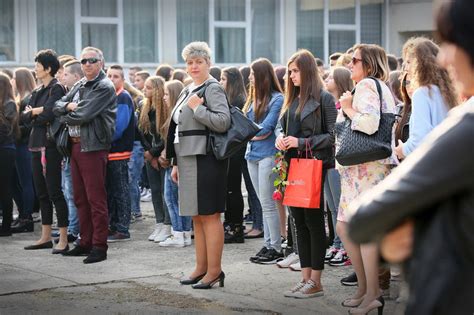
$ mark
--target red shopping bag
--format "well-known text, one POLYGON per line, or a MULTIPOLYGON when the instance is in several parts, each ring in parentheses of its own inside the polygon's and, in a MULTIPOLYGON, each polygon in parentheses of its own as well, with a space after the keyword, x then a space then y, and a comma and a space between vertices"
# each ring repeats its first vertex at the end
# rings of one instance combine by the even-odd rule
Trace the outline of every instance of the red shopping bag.
POLYGON ((290 161, 290 167, 287 182, 288 180, 284 195, 283 204, 288 206, 304 208, 321 208, 321 200, 320 200, 322 185, 322 160, 318 160, 313 158, 292 158, 290 161))

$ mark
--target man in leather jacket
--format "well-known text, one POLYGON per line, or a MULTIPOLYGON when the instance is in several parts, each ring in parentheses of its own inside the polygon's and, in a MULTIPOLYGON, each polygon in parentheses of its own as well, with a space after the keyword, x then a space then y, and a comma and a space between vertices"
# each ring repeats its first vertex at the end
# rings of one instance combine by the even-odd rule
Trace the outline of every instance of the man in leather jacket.
POLYGON ((62 123, 66 123, 69 127, 69 135, 72 143, 71 166, 74 194, 74 199, 78 209, 81 239, 78 246, 63 255, 68 256, 88 256, 83 263, 95 263, 106 259, 107 255, 108 218, 107 197, 105 187, 105 176, 107 164, 107 158, 115 128, 116 110, 116 97, 114 85, 106 76, 102 69, 104 62, 103 54, 99 49, 92 47, 85 47, 82 52, 80 60, 85 77, 75 84, 68 94, 55 103, 54 113, 59 116, 62 123))

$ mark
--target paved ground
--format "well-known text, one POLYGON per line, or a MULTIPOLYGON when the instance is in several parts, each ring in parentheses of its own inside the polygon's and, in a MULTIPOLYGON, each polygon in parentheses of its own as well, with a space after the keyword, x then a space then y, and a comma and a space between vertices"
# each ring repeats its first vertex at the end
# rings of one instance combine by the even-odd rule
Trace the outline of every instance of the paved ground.
MULTIPOLYGON (((247 241, 243 244, 229 244, 224 247, 223 268, 226 273, 225 287, 202 291, 179 285, 178 280, 192 270, 194 258, 194 247, 178 248, 163 248, 146 240, 154 225, 150 202, 144 205, 145 219, 130 226, 133 240, 129 242, 110 244, 107 261, 90 265, 84 265, 81 257, 64 257, 51 254, 51 250, 27 251, 21 249, 39 237, 39 225, 34 233, 17 234, 10 238, 0 238, 0 314, 158 314, 232 314, 236 313, 257 314, 345 314, 348 310, 340 305, 341 301, 352 293, 354 288, 341 286, 338 280, 352 271, 350 267, 327 267, 323 274, 324 297, 302 300, 286 298, 281 294, 299 280, 299 273, 280 269, 275 266, 256 265, 249 262, 247 258, 261 247, 261 239, 247 241)), ((401 314, 404 308, 393 299, 387 301, 385 314, 401 314)), ((393 282, 391 290, 391 297, 398 296, 399 283, 393 282)))

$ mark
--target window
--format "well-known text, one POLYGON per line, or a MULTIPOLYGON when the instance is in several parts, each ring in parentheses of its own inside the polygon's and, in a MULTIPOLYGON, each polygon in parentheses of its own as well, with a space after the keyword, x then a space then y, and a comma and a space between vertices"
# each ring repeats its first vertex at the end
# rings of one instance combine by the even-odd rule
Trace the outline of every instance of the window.
POLYGON ((183 48, 189 43, 193 41, 202 41, 209 42, 209 0, 177 0, 176 6, 177 16, 177 42, 178 48, 177 55, 177 60, 182 61, 181 53, 183 48))
POLYGON ((252 60, 261 57, 265 57, 272 61, 276 62, 280 60, 280 51, 279 47, 280 43, 280 22, 279 1, 271 0, 254 0, 252 3, 252 41, 251 39, 252 46, 252 54, 251 56, 252 60))
POLYGON ((75 44, 74 37, 75 33, 74 28, 74 0, 42 0, 40 4, 39 1, 36 6, 37 26, 37 48, 38 50, 50 48, 56 51, 60 55, 66 54, 75 55, 75 44))
POLYGON ((298 0, 297 5, 297 48, 302 48, 310 50, 316 57, 322 58, 324 55, 324 0, 298 0))
POLYGON ((329 31, 329 53, 338 52, 344 52, 348 49, 353 46, 356 41, 355 38, 355 32, 353 31, 329 31))
POLYGON ((383 0, 361 0, 361 42, 382 45, 382 31, 383 27, 382 18, 383 0))
POLYGON ((14 0, 0 0, 0 62, 7 61, 15 61, 15 42, 14 13, 14 0))
POLYGON ((111 24, 101 24, 83 23, 81 30, 82 39, 82 43, 81 47, 85 47, 90 46, 97 47, 103 51, 104 57, 106 62, 118 62, 118 48, 116 39, 117 37, 117 25, 111 24))
POLYGON ((329 0, 329 24, 347 24, 351 25, 356 23, 355 18, 355 0, 337 0, 339 1, 329 0))

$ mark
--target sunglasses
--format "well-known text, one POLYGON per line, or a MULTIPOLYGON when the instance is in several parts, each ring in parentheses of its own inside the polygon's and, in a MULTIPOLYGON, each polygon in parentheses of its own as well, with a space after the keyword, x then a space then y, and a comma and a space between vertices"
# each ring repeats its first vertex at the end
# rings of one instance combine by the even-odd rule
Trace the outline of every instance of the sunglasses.
POLYGON ((351 60, 353 65, 356 65, 357 63, 362 61, 363 60, 355 57, 351 57, 353 58, 351 60))
POLYGON ((81 59, 81 61, 80 61, 82 65, 83 65, 87 64, 85 63, 94 64, 100 61, 99 59, 95 58, 83 58, 85 59, 81 59))

